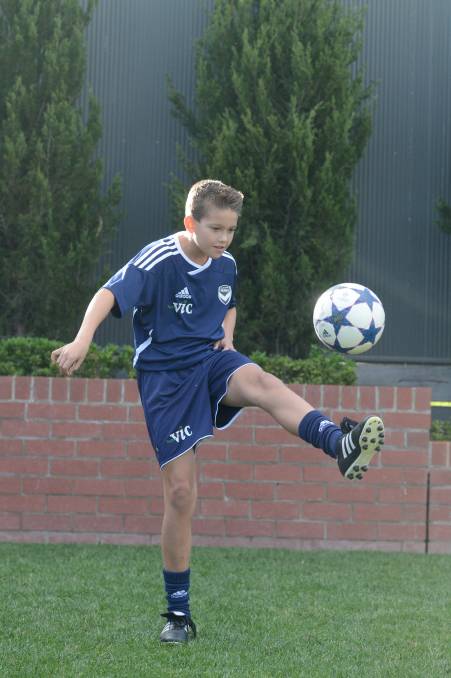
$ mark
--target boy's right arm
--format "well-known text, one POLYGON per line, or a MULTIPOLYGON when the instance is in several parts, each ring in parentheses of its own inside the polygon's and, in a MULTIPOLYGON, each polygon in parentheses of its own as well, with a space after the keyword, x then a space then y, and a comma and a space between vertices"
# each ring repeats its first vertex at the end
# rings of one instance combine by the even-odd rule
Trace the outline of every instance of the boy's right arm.
POLYGON ((57 364, 62 375, 69 376, 81 366, 87 354, 95 332, 98 327, 107 316, 114 306, 115 298, 112 292, 105 288, 101 288, 94 296, 88 306, 82 323, 74 341, 59 348, 53 351, 51 355, 51 359, 52 363, 57 364))

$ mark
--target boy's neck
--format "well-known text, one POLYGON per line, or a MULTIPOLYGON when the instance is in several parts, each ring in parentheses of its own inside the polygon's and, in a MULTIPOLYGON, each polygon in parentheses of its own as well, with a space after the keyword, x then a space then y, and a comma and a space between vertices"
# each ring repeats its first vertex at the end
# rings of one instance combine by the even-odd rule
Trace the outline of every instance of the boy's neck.
POLYGON ((181 231, 176 234, 178 238, 181 247, 184 253, 190 260, 199 265, 203 265, 207 262, 209 257, 206 256, 189 237, 185 232, 181 231))

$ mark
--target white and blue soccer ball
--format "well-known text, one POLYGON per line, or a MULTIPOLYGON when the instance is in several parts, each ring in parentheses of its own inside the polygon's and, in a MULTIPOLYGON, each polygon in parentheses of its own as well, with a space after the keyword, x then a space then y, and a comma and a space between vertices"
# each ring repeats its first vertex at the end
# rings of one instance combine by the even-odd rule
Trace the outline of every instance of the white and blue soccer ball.
POLYGON ((316 302, 313 315, 313 323, 316 334, 321 342, 327 347, 342 353, 355 355, 368 351, 380 340, 385 326, 385 314, 383 306, 376 294, 366 287, 355 283, 342 283, 334 286, 325 291, 316 302))

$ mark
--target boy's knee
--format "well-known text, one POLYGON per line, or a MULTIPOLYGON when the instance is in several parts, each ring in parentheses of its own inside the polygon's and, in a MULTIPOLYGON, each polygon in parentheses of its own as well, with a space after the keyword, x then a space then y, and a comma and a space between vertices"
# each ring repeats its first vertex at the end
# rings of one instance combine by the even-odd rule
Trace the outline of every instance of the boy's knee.
POLYGON ((182 513, 193 510, 197 495, 195 486, 189 482, 181 480, 173 482, 168 489, 167 498, 172 508, 182 513))

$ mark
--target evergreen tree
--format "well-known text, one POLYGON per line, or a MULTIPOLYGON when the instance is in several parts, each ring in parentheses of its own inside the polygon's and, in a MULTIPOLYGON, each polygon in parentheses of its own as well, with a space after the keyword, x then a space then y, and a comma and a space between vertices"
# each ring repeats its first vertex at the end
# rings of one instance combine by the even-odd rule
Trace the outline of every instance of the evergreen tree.
MULTIPOLYGON (((174 113, 188 130, 195 160, 185 164, 190 182, 207 177, 220 179, 245 192, 245 205, 232 249, 238 260, 240 278, 237 346, 244 351, 259 349, 304 357, 312 339, 312 311, 315 297, 332 283, 339 282, 351 258, 356 214, 355 202, 350 189, 350 179, 367 142, 371 127, 369 107, 370 89, 363 84, 362 70, 355 65, 361 48, 362 14, 343 7, 338 0, 216 0, 206 31, 198 44, 196 67, 196 92, 194 110, 188 107, 182 95, 171 85, 170 94, 174 113)), ((180 210, 187 187, 177 180, 172 184, 174 205, 180 210)))
POLYGON ((102 161, 94 156, 101 133, 99 106, 91 93, 85 123, 79 103, 85 75, 85 50, 84 33, 97 0, 89 0, 84 11, 77 0, 0 0, 0 266, 2 273, 0 292, 0 335, 41 335, 65 340, 71 337, 95 283, 95 272, 100 254, 117 223, 116 208, 120 198, 119 180, 115 179, 105 195, 101 194, 102 161))

